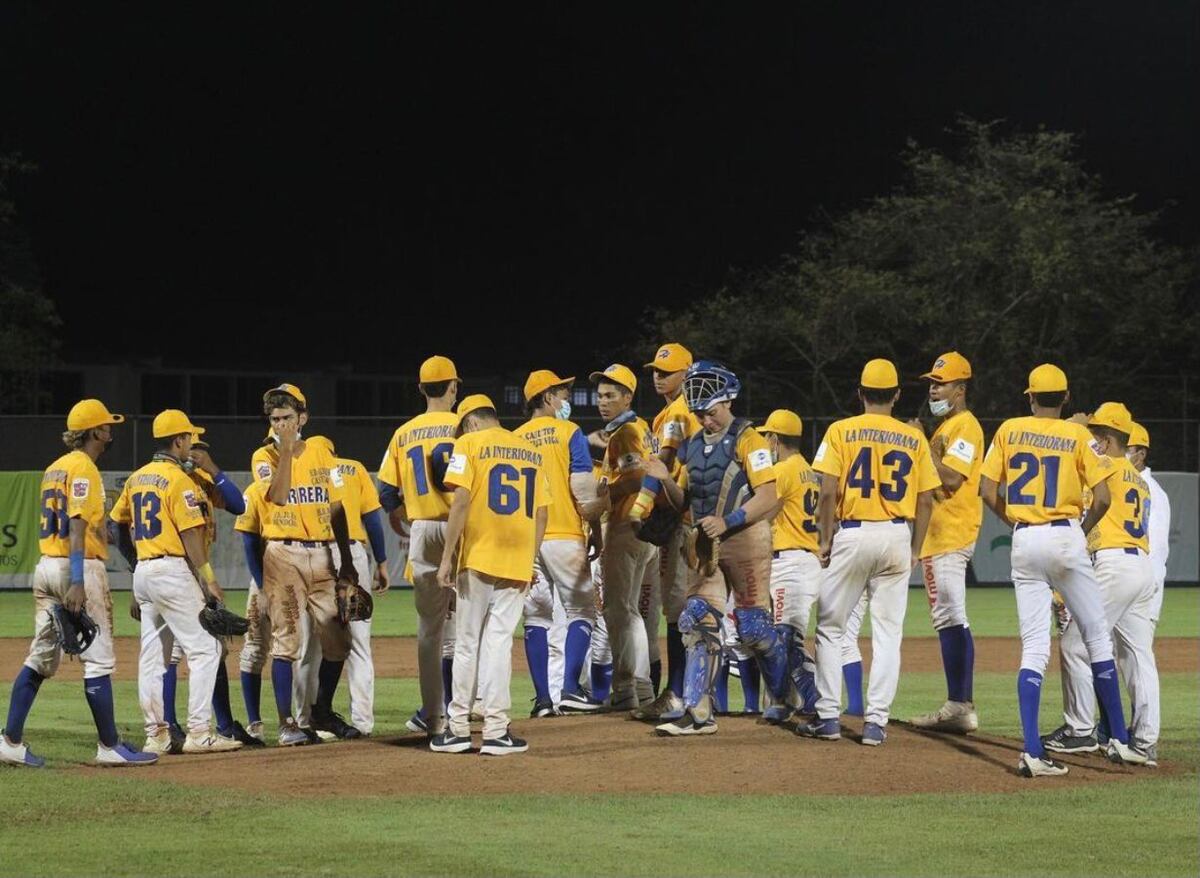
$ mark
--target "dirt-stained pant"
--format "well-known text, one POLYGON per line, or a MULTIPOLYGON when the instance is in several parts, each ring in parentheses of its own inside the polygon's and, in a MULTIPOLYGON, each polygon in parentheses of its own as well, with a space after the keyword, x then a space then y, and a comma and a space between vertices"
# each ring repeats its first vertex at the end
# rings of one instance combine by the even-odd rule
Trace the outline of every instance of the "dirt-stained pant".
POLYGON ((306 610, 320 640, 323 655, 335 661, 344 661, 350 653, 350 630, 338 620, 332 552, 328 545, 308 546, 277 540, 268 540, 264 555, 264 593, 271 624, 271 657, 295 662, 300 658, 303 646, 300 619, 302 610, 306 610))
MULTIPOLYGON (((34 635, 24 665, 46 678, 54 676, 60 664, 62 653, 52 616, 54 606, 62 604, 69 589, 69 558, 42 556, 34 570, 33 591, 35 606, 34 635)), ((87 559, 84 566, 85 609, 98 627, 97 635, 88 649, 79 655, 85 680, 111 675, 115 669, 112 607, 104 560, 87 559)))
POLYGON ((620 707, 633 706, 652 700, 654 696, 649 674, 649 646, 645 624, 640 613, 639 602, 646 569, 655 559, 655 546, 638 539, 628 522, 608 525, 601 562, 605 592, 604 601, 604 614, 613 655, 612 703, 620 707))
POLYGON ((687 598, 700 597, 715 609, 718 619, 725 605, 728 592, 732 590, 735 609, 760 608, 771 612, 770 577, 772 558, 770 525, 764 519, 720 541, 717 570, 707 576, 695 571, 690 575, 687 598))

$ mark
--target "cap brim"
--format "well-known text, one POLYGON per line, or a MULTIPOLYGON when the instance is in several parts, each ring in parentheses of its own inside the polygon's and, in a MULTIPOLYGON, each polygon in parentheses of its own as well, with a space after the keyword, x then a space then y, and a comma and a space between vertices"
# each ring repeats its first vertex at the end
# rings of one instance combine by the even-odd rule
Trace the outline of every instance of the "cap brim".
POLYGON ((201 435, 205 433, 206 429, 202 427, 198 427, 193 425, 191 432, 198 435, 201 435))
POLYGON ((589 380, 593 383, 597 383, 602 380, 609 379, 609 377, 603 371, 596 371, 589 374, 589 380))

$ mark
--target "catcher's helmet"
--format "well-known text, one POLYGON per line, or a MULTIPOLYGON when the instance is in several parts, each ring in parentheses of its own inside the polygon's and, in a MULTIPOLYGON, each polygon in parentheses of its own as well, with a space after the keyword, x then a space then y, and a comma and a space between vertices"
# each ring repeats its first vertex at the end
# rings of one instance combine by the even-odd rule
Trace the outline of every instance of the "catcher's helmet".
POLYGON ((741 389, 741 383, 735 374, 723 365, 711 360, 699 360, 687 369, 683 383, 682 392, 689 410, 693 412, 704 411, 721 402, 730 402, 737 397, 741 389))

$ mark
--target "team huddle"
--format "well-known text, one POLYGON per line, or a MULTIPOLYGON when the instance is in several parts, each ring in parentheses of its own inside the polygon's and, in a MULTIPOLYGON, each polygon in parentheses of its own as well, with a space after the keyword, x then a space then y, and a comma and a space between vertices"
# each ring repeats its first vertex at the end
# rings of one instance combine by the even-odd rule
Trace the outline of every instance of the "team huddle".
POLYGON ((622 711, 670 739, 713 734, 729 706, 729 677, 740 678, 746 712, 819 741, 842 738, 841 714, 863 716, 862 745, 884 745, 898 681, 909 577, 919 563, 943 659, 948 697, 938 709, 910 720, 918 728, 967 735, 980 727, 973 694, 974 646, 966 609, 967 572, 986 504, 1012 528, 1012 573, 1022 645, 1018 692, 1024 743, 1017 770, 1027 778, 1068 773, 1050 754, 1098 751, 1123 764, 1157 765, 1159 698, 1153 643, 1165 576, 1166 498, 1145 466, 1150 437, 1119 402, 1064 420, 1068 377, 1049 363, 1032 370, 1026 392, 1031 414, 1003 422, 989 445, 966 402, 972 367, 957 351, 941 355, 926 374, 935 431, 893 417, 901 380, 890 360, 870 360, 857 387, 864 413, 831 424, 810 463, 800 451, 801 418, 780 408, 758 426, 732 412, 742 384, 732 371, 670 342, 646 366, 665 405, 650 425, 632 410, 638 376, 620 363, 589 375, 604 426, 588 435, 570 420, 572 378, 535 370, 524 385, 526 424, 506 430, 487 395, 460 396, 455 363, 439 355, 422 363, 418 384, 427 409, 394 431, 374 482, 361 462, 338 457, 329 438, 305 435, 307 398, 291 383, 269 389, 262 400, 270 431, 250 461, 253 482, 243 494, 214 462, 201 428, 176 409, 155 417, 153 459, 129 476, 108 514, 97 462, 122 420, 97 400, 82 400, 67 415, 66 452, 43 475, 34 639, 12 691, 0 745, 0 763, 44 765, 24 741, 24 725, 42 682, 55 673, 63 652, 78 656, 99 738, 97 764, 149 765, 165 753, 212 753, 266 745, 260 693, 268 662, 280 747, 362 737, 374 732, 373 598, 389 590, 384 520, 409 544, 406 578, 413 583, 421 705, 406 723, 436 753, 473 753, 472 722, 482 725, 481 755, 508 755, 529 749, 510 727, 513 638, 520 622, 535 696, 532 717, 622 711), (111 541, 134 565, 131 613, 141 624, 138 690, 146 737, 140 750, 118 739, 113 702, 113 608, 104 566, 111 541), (229 612, 209 558, 219 509, 235 516, 252 579, 245 620, 229 612), (1060 628, 1065 723, 1050 735, 1039 734, 1040 685, 1049 660, 1051 618, 1060 628), (224 657, 236 635, 246 724, 234 720, 224 657), (176 665, 186 657, 189 671, 186 720, 175 715, 176 665), (873 657, 865 689, 857 636, 869 612, 873 657), (349 720, 332 709, 344 669, 349 691, 349 720), (659 618, 666 619, 666 661, 659 655, 659 618), (1126 723, 1122 679, 1133 705, 1126 723), (815 643, 805 642, 815 612, 815 643))

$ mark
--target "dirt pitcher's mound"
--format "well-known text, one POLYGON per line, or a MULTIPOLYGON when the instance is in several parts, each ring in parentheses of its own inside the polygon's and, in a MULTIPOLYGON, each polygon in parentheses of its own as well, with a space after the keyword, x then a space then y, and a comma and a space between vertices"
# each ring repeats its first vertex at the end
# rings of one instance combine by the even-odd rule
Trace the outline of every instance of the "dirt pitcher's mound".
POLYGON ((1136 774, 1173 773, 1168 765, 1154 771, 1113 765, 1098 755, 1064 758, 1072 769, 1066 778, 1026 780, 1015 774, 1021 747, 1017 741, 987 736, 947 736, 920 732, 894 722, 882 747, 860 746, 861 721, 845 722, 843 741, 827 742, 797 738, 789 728, 774 728, 745 717, 720 718, 718 734, 697 739, 657 738, 651 726, 614 715, 557 718, 513 723, 514 732, 529 739, 529 752, 500 758, 469 754, 435 754, 428 750, 424 735, 334 743, 291 749, 268 748, 214 756, 169 756, 151 770, 155 778, 189 784, 310 797, 533 793, 583 793, 820 794, 879 795, 937 792, 1000 792, 1120 781, 1136 774))

